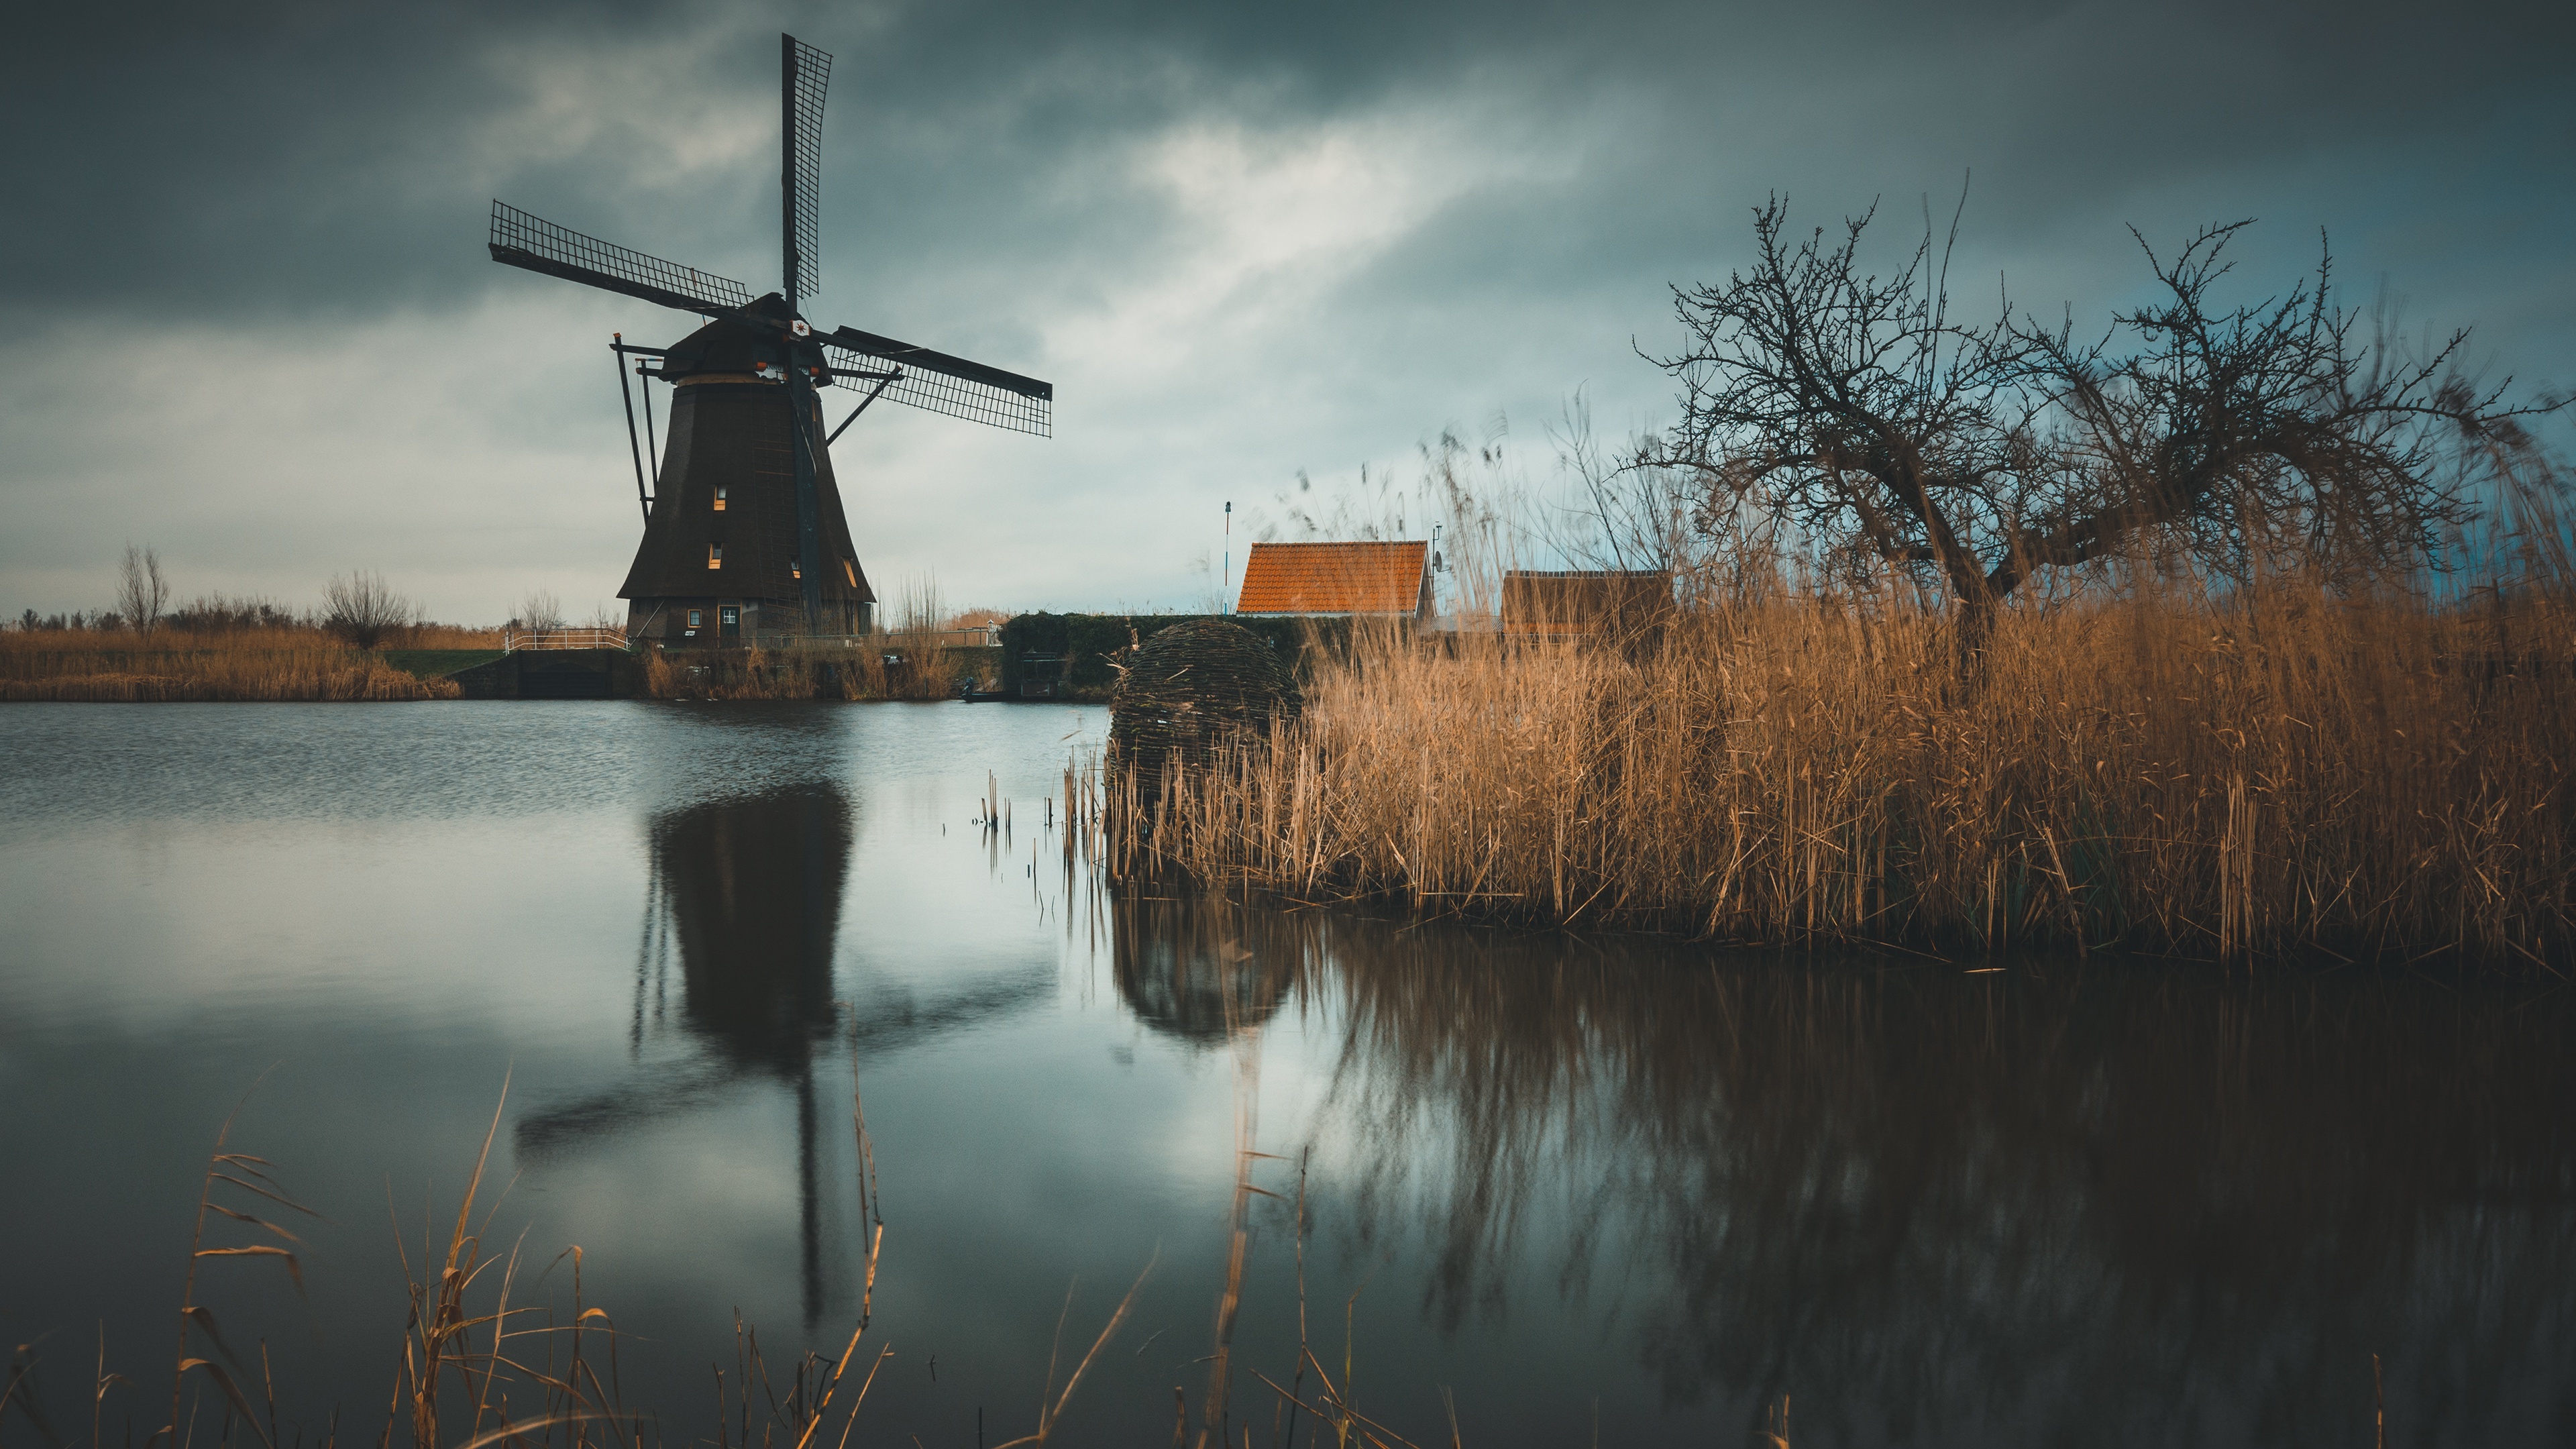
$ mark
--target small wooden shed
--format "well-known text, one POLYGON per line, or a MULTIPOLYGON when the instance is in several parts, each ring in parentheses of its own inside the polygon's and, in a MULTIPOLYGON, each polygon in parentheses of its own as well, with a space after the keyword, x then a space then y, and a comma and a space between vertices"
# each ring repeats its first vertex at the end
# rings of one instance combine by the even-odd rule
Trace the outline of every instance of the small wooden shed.
POLYGON ((1665 570, 1511 570, 1503 579, 1500 627, 1504 634, 1539 638, 1636 637, 1661 629, 1675 609, 1672 574, 1665 570))

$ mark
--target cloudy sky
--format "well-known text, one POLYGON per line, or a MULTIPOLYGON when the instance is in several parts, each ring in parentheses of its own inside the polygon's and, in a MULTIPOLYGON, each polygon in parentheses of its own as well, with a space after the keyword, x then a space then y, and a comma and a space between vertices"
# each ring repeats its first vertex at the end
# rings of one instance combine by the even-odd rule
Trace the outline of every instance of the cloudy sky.
POLYGON ((1579 390, 1612 436, 1665 420, 1670 383, 1635 354, 1673 340, 1668 284, 1721 276, 1747 255, 1749 209, 1776 189, 1813 223, 1880 203, 1892 243, 1970 186, 1953 287, 2096 321, 2136 295, 2144 270, 2126 226, 2170 246, 2202 222, 2260 219, 2238 253, 2248 289, 2286 286, 2330 232, 2348 301, 2396 293, 2414 325, 2475 325, 2489 374, 2576 385, 2576 29, 2567 6, 1967 3, 1958 5, 946 4, 14 6, 1 59, 0 612, 103 607, 125 542, 156 545, 182 595, 217 590, 309 603, 334 571, 374 567, 442 619, 491 623, 540 586, 584 612, 616 590, 639 532, 608 334, 667 343, 686 316, 491 263, 483 246, 491 198, 641 250, 776 287, 778 31, 832 52, 816 316, 960 353, 1057 383, 1057 436, 1041 441, 892 407, 874 410, 834 447, 863 558, 881 588, 932 577, 950 602, 1015 607, 1193 606, 1212 594, 1226 500, 1237 504, 1234 558, 1306 475, 1326 497, 1360 474, 1406 481, 1442 429, 1505 445, 1506 470, 1545 486, 1552 423, 1579 390))

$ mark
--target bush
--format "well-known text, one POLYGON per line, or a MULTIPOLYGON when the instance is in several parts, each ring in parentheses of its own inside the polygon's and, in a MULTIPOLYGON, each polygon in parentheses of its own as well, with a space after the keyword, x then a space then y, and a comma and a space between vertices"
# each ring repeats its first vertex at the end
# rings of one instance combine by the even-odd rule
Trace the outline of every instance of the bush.
POLYGON ((411 601, 392 591, 380 574, 355 569, 348 574, 334 577, 325 587, 324 626, 360 648, 375 648, 388 632, 413 624, 420 612, 411 601))

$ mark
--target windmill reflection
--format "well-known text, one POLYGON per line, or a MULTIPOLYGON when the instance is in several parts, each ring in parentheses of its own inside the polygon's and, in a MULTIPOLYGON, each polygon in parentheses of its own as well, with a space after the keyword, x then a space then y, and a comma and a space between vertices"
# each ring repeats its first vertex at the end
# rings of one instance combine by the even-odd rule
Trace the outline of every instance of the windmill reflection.
POLYGON ((830 1032, 832 959, 853 839, 851 804, 836 786, 817 785, 753 798, 702 804, 660 815, 652 826, 653 874, 680 957, 685 1023, 738 1067, 770 1069, 784 1075, 805 1072, 815 1043, 830 1032))
POLYGON ((854 837, 852 801, 835 784, 808 783, 753 797, 703 802, 660 813, 650 823, 651 885, 636 976, 631 1050, 639 1056, 648 1025, 667 1021, 671 948, 678 950, 680 1026, 705 1053, 699 1061, 623 1085, 616 1090, 522 1119, 513 1130, 521 1157, 541 1160, 593 1139, 707 1104, 747 1078, 769 1076, 787 1087, 795 1100, 803 1309, 809 1325, 819 1320, 823 1300, 816 1164, 815 1055, 835 1028, 831 967, 854 837))
POLYGON ((819 1323, 825 1304, 824 1206, 818 1175, 817 1059, 842 1045, 860 1059, 1025 1011, 1050 999, 1056 983, 1051 959, 971 980, 923 1001, 901 988, 867 985, 847 1004, 834 999, 834 956, 855 841, 856 803, 839 785, 808 781, 755 795, 697 802, 660 812, 649 823, 651 873, 634 978, 630 1049, 638 1071, 612 1088, 523 1117, 513 1129, 520 1160, 543 1161, 724 1101, 748 1084, 765 1078, 784 1086, 794 1099, 802 1309, 809 1332, 819 1323), (671 1028, 673 1018, 690 1053, 678 1062, 645 1063, 646 1043, 671 1028))

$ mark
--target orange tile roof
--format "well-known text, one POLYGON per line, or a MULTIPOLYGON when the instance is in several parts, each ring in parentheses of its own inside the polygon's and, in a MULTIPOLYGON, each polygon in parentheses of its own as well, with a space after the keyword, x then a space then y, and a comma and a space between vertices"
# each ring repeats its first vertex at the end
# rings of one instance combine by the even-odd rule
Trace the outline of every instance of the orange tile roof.
POLYGON ((1237 610, 1247 614, 1411 614, 1417 609, 1428 544, 1422 541, 1352 543, 1253 543, 1247 560, 1237 610))

